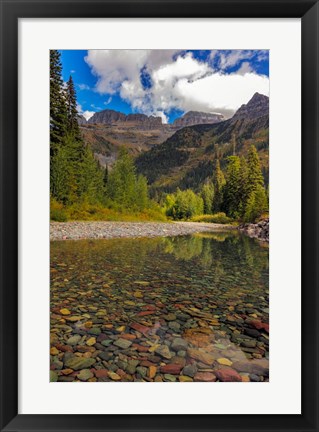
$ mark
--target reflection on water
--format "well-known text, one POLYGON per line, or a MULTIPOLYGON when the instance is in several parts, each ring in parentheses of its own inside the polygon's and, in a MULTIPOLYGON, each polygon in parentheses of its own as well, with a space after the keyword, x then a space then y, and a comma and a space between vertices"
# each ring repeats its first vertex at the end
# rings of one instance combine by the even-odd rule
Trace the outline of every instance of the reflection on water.
POLYGON ((269 334, 268 319, 268 247, 238 233, 227 232, 167 238, 69 241, 51 243, 51 380, 70 381, 268 381, 268 356, 269 334))

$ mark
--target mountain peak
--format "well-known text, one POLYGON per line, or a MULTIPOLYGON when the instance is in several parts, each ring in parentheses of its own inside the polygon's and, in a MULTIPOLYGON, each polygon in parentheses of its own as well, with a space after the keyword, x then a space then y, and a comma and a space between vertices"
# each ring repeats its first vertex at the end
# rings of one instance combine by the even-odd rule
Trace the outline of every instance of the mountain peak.
POLYGON ((101 111, 97 112, 89 119, 88 123, 93 124, 105 124, 109 125, 118 124, 129 123, 136 126, 141 126, 145 128, 154 128, 162 126, 162 121, 160 117, 148 116, 144 114, 136 113, 127 114, 110 109, 106 109, 101 111))
POLYGON ((179 118, 174 121, 173 126, 178 128, 195 125, 200 124, 213 124, 218 123, 224 120, 224 116, 220 114, 203 112, 195 111, 187 111, 183 116, 179 118))
POLYGON ((253 96, 250 100, 247 105, 252 102, 255 103, 257 101, 267 102, 269 101, 269 97, 260 93, 256 92, 255 92, 253 96))
POLYGON ((269 114, 269 97, 262 94, 256 92, 252 97, 247 104, 243 104, 236 112, 232 118, 232 120, 247 119, 251 120, 269 114))

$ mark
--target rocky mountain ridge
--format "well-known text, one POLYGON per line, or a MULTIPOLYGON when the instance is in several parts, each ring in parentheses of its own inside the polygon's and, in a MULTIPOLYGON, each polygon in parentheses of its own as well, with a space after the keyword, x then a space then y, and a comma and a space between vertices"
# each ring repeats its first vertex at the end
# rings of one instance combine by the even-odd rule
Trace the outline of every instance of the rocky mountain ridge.
POLYGON ((138 113, 125 114, 121 112, 109 109, 106 109, 95 113, 87 122, 83 116, 79 115, 79 124, 100 125, 98 124, 110 125, 135 126, 133 127, 145 126, 145 129, 149 129, 164 128, 170 130, 176 130, 188 126, 199 124, 213 124, 226 120, 222 114, 194 111, 190 111, 178 118, 171 124, 163 124, 161 117, 152 116, 148 116, 144 114, 138 113))
POLYGON ((192 126, 198 124, 214 124, 222 121, 225 120, 224 116, 220 114, 194 111, 190 111, 186 113, 182 116, 183 117, 178 118, 174 121, 172 126, 175 128, 180 128, 188 126, 192 126))
POLYGON ((88 124, 103 124, 108 125, 126 123, 130 126, 134 125, 135 127, 139 126, 143 126, 147 129, 152 129, 157 128, 162 126, 162 121, 160 117, 150 116, 143 114, 138 113, 125 115, 127 114, 113 110, 107 109, 96 113, 88 120, 88 124))
POLYGON ((159 192, 173 192, 178 186, 182 189, 188 188, 197 189, 207 178, 212 176, 214 159, 218 153, 222 169, 226 167, 227 157, 233 155, 246 156, 251 144, 255 145, 259 155, 266 184, 268 180, 268 168, 269 160, 268 156, 269 140, 269 101, 267 96, 255 94, 248 103, 240 108, 231 119, 214 124, 207 124, 184 127, 176 132, 164 142, 141 154, 136 159, 136 165, 138 172, 146 176, 153 190, 159 192), (257 108, 254 114, 254 107, 257 108))
POLYGON ((137 155, 154 147, 164 142, 178 130, 186 126, 197 124, 215 124, 223 119, 222 115, 192 111, 188 112, 178 119, 172 124, 163 124, 161 118, 138 113, 128 114, 113 110, 105 109, 104 111, 96 112, 87 122, 83 116, 79 115, 78 120, 84 141, 91 147, 102 166, 111 166, 116 159, 118 150, 120 146, 126 146, 132 155, 137 155))
POLYGON ((267 115, 268 115, 269 111, 269 97, 256 92, 247 104, 243 104, 236 112, 232 118, 232 121, 235 121, 239 119, 243 119, 250 120, 267 115))

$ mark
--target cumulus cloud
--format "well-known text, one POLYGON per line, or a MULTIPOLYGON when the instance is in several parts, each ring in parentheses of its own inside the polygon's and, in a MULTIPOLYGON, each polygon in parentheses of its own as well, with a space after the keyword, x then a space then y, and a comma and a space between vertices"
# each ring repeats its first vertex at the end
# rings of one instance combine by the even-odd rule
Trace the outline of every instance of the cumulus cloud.
POLYGON ((92 71, 97 77, 95 91, 107 95, 119 94, 121 98, 130 104, 133 110, 147 114, 161 116, 164 122, 167 122, 167 114, 173 109, 178 109, 183 111, 196 110, 221 113, 229 117, 243 104, 248 102, 255 92, 269 95, 269 81, 268 77, 255 73, 248 60, 257 52, 246 50, 224 51, 211 51, 209 60, 201 61, 195 58, 191 52, 187 52, 171 50, 90 50, 85 59, 92 71), (150 85, 145 88, 142 83, 141 76, 142 71, 146 71, 149 77, 150 85), (238 65, 237 71, 232 73, 226 73, 225 69, 238 65))
POLYGON ((252 58, 254 54, 254 51, 246 50, 232 50, 230 51, 221 53, 219 59, 219 67, 223 70, 224 70, 230 67, 236 66, 239 62, 243 60, 247 60, 252 58))
POLYGON ((143 50, 89 50, 85 60, 92 70, 92 71, 98 78, 96 89, 99 93, 104 94, 104 93, 113 94, 118 90, 123 82, 128 79, 135 81, 139 81, 140 70, 144 66, 147 56, 147 51, 143 50))
POLYGON ((241 105, 248 102, 256 91, 263 94, 268 95, 269 91, 269 83, 267 77, 258 75, 253 73, 248 73, 244 75, 215 73, 194 82, 189 82, 185 79, 178 82, 178 85, 175 91, 179 93, 180 106, 179 108, 185 111, 192 110, 196 110, 214 112, 218 112, 222 114, 226 117, 230 117, 241 105))
POLYGON ((168 118, 163 111, 156 111, 151 114, 156 117, 161 117, 162 121, 163 124, 167 124, 169 119, 168 118))
POLYGON ((249 62, 243 62, 240 67, 236 72, 236 74, 243 75, 245 75, 247 73, 252 73, 254 72, 252 67, 251 66, 249 62))
POLYGON ((95 113, 95 111, 89 111, 87 110, 83 111, 83 109, 81 105, 79 104, 77 104, 77 108, 78 114, 83 116, 86 120, 90 120, 88 119, 91 118, 95 113))
POLYGON ((88 121, 95 113, 94 111, 89 111, 87 110, 82 113, 83 117, 86 117, 84 118, 88 121))

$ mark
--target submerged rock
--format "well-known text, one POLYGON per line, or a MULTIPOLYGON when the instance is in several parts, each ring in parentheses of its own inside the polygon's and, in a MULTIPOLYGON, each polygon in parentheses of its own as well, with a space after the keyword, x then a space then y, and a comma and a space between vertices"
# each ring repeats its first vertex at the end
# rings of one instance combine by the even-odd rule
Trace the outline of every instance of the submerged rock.
POLYGON ((96 361, 96 360, 92 358, 88 358, 78 357, 75 356, 70 358, 65 361, 65 366, 74 370, 76 370, 85 369, 91 367, 96 361))

